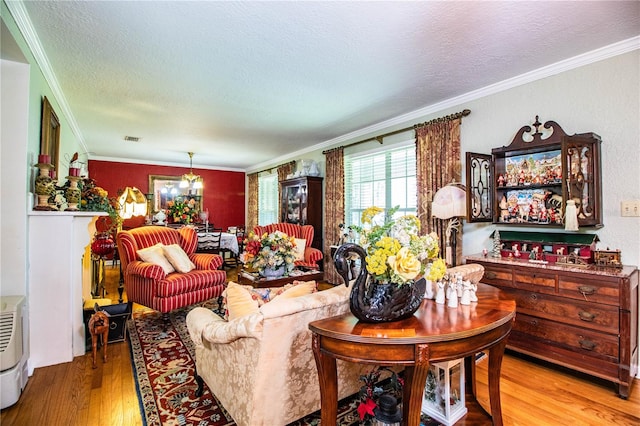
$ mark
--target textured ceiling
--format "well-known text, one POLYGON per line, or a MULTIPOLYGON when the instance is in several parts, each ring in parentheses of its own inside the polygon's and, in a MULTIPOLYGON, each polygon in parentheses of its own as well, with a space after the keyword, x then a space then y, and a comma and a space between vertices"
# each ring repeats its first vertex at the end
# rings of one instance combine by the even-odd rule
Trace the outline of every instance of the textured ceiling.
POLYGON ((90 157, 188 164, 187 151, 194 151, 194 166, 249 169, 294 152, 325 145, 346 135, 358 135, 383 122, 545 66, 640 34, 640 2, 464 2, 460 1, 364 2, 49 1, 22 2, 52 68, 90 157), (125 136, 141 137, 137 143, 123 141, 125 136))

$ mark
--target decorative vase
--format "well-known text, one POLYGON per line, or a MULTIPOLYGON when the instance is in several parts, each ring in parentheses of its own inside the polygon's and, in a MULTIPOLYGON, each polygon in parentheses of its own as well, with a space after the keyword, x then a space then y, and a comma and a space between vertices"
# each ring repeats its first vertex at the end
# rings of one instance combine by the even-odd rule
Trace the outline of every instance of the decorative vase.
POLYGON ((165 221, 167 218, 167 216, 163 210, 159 210, 154 217, 154 218, 157 222, 156 221, 156 225, 165 225, 165 221))
POLYGON ((82 179, 80 177, 71 175, 66 177, 69 180, 70 184, 65 193, 68 204, 68 207, 64 210, 69 211, 74 211, 79 210, 78 205, 81 201, 81 191, 78 186, 78 182, 82 179))
POLYGON ((411 317, 418 309, 424 297, 426 288, 426 280, 423 278, 400 285, 395 283, 378 283, 366 270, 366 253, 364 249, 356 244, 349 243, 341 246, 335 252, 334 261, 337 272, 341 275, 346 285, 349 281, 349 255, 354 254, 360 257, 361 267, 350 294, 350 309, 354 316, 364 322, 375 323, 395 321, 411 317))
POLYGON ((92 253, 100 257, 108 255, 112 253, 115 247, 115 243, 111 237, 108 233, 97 233, 91 245, 91 249, 92 253))
POLYGON ((54 210, 48 203, 49 198, 55 189, 53 180, 50 175, 50 170, 54 167, 49 164, 39 163, 35 165, 39 170, 38 176, 35 179, 35 193, 36 193, 38 202, 34 210, 40 210, 45 211, 54 210))
POLYGON ((279 278, 283 276, 285 272, 285 268, 283 264, 282 266, 279 267, 274 269, 275 268, 266 268, 260 272, 260 276, 261 275, 266 278, 279 278))

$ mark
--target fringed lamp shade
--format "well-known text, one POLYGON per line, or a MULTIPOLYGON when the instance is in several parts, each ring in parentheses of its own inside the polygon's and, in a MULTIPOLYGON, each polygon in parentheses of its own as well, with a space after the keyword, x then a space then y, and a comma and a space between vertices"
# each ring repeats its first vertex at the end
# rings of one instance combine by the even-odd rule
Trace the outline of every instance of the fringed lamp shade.
POLYGON ((126 187, 122 194, 118 200, 120 208, 119 214, 122 219, 128 219, 134 216, 145 216, 147 211, 147 200, 144 193, 142 193, 137 187, 126 187))

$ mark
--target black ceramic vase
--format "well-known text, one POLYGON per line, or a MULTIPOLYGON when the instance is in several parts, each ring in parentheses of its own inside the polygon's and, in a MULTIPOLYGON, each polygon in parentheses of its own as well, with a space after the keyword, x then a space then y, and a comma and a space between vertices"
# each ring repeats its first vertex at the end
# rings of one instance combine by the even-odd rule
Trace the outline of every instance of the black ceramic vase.
POLYGON ((401 285, 392 283, 386 284, 377 283, 366 270, 366 252, 361 246, 349 243, 341 246, 335 251, 334 262, 336 268, 347 286, 349 281, 351 255, 355 254, 360 257, 361 267, 350 294, 350 309, 354 316, 364 322, 374 323, 389 322, 408 318, 416 312, 423 300, 426 288, 426 280, 421 278, 414 282, 401 285))

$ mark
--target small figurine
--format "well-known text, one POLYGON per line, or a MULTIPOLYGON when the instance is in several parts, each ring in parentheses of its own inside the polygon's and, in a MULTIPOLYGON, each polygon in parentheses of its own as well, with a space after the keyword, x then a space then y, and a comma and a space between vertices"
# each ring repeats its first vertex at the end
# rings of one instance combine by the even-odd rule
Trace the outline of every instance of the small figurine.
POLYGON ((503 175, 504 174, 500 174, 498 178, 498 186, 501 187, 505 186, 505 179, 503 175))
POLYGON ((457 290, 458 286, 456 281, 450 281, 449 284, 447 291, 447 299, 448 301, 447 306, 453 308, 457 307, 458 303, 458 299, 457 290))
POLYGON ((426 280, 426 289, 424 298, 427 299, 434 299, 435 296, 433 286, 433 282, 429 280, 426 280))
POLYGON ((485 257, 486 258, 488 254, 488 250, 485 248, 484 247, 482 251, 483 257, 485 257))
POLYGON ((469 297, 470 301, 473 302, 477 302, 478 300, 476 293, 477 289, 477 284, 473 283, 470 282, 469 297))
POLYGON ((445 303, 445 291, 444 286, 445 288, 445 282, 439 280, 437 284, 438 288, 435 299, 436 303, 443 304, 445 303))
POLYGON ((470 305, 471 301, 470 296, 471 287, 471 283, 469 280, 465 280, 462 285, 463 289, 462 294, 460 298, 460 304, 463 305, 470 305))

